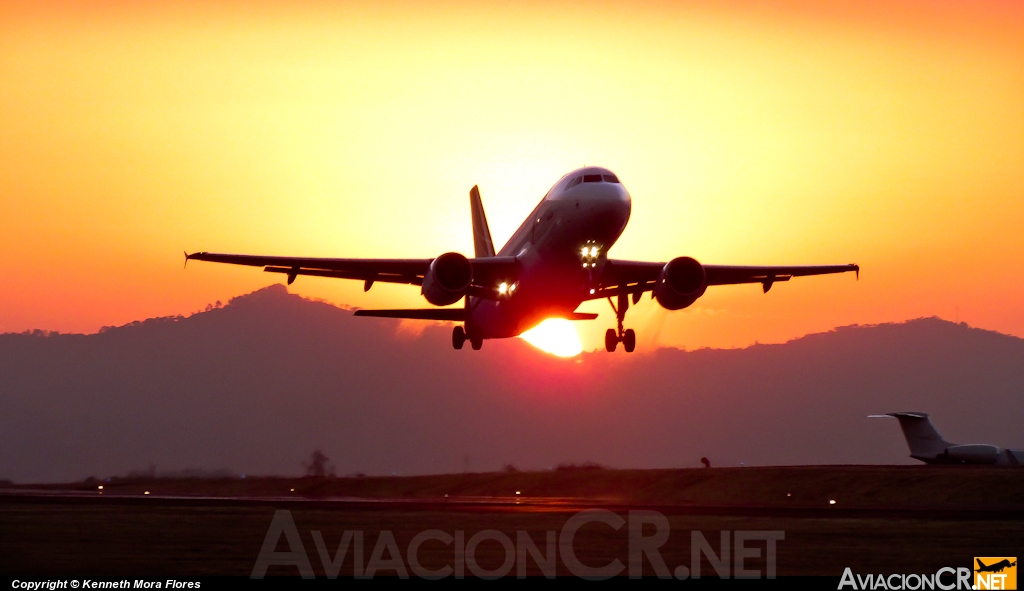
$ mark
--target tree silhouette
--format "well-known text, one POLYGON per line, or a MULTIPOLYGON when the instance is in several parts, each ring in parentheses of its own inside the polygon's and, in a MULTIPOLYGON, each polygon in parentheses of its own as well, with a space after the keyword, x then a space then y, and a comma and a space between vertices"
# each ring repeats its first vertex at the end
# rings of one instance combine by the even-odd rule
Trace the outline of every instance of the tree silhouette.
POLYGON ((307 476, 322 478, 326 476, 326 469, 329 459, 320 449, 316 449, 311 455, 310 461, 307 463, 303 463, 307 476))

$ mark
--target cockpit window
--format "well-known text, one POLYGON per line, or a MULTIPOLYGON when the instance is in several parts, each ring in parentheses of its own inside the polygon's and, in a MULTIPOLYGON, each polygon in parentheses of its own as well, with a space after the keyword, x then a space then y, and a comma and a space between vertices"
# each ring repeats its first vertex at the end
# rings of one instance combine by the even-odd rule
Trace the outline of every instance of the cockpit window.
POLYGON ((614 174, 587 174, 585 175, 577 176, 567 183, 564 190, 570 189, 582 183, 597 183, 604 182, 617 184, 621 183, 614 174))

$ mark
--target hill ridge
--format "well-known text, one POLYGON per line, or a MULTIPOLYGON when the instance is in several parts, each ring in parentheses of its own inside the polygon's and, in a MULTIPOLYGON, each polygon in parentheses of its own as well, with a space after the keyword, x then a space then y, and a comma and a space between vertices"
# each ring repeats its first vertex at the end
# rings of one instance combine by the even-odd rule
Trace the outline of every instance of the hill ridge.
POLYGON ((295 474, 313 449, 324 449, 339 473, 404 474, 496 470, 508 463, 530 470, 590 461, 617 468, 676 468, 694 466, 705 455, 716 465, 912 463, 896 423, 865 416, 905 409, 927 412, 948 441, 1024 448, 1024 339, 932 318, 868 326, 843 327, 782 343, 735 349, 662 350, 626 356, 593 351, 568 360, 547 356, 519 339, 492 341, 480 352, 451 350, 446 327, 429 323, 418 338, 405 333, 390 319, 354 318, 349 311, 325 302, 312 302, 276 286, 232 299, 228 304, 182 318, 152 319, 90 335, 0 335, 0 479, 43 482, 122 474, 156 465, 160 471, 229 469, 238 473, 295 474))

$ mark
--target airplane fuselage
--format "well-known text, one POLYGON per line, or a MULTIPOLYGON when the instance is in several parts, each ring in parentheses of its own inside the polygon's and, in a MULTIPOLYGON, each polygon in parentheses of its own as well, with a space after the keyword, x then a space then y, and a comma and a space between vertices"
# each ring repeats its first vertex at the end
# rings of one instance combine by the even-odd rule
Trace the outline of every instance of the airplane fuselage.
POLYGON ((616 327, 605 330, 605 349, 612 353, 620 343, 627 353, 635 350, 636 332, 623 324, 630 301, 635 304, 647 291, 664 310, 680 310, 693 304, 712 285, 760 284, 766 294, 774 283, 799 277, 859 271, 859 265, 707 265, 685 255, 662 261, 631 261, 608 258, 608 253, 626 227, 631 211, 631 197, 614 173, 603 167, 586 167, 571 172, 556 182, 522 225, 499 251, 494 248, 477 185, 469 193, 475 252, 472 258, 456 252, 447 252, 431 258, 392 259, 325 258, 229 254, 205 252, 186 253, 186 259, 261 267, 264 271, 284 275, 290 285, 300 274, 362 281, 366 292, 377 282, 418 285, 422 296, 434 309, 357 309, 354 315, 452 322, 452 347, 460 350, 468 340, 473 350, 480 349, 484 340, 517 336, 547 318, 594 319, 598 314, 574 312, 583 301, 609 298, 615 311, 616 327), (448 307, 463 300, 463 308, 448 307))
POLYGON ((558 181, 500 251, 497 256, 514 256, 519 264, 517 282, 509 284, 508 296, 495 300, 467 296, 467 330, 478 330, 483 338, 503 338, 517 336, 546 318, 571 313, 597 288, 609 249, 624 231, 631 212, 631 196, 610 170, 597 167, 588 167, 571 172, 558 181))
POLYGON ((945 441, 931 423, 927 414, 919 412, 896 412, 883 415, 870 415, 874 417, 893 417, 898 419, 905 438, 910 449, 910 457, 929 464, 979 464, 1019 466, 1024 465, 1024 450, 1014 449, 1006 449, 990 444, 956 444, 945 441))

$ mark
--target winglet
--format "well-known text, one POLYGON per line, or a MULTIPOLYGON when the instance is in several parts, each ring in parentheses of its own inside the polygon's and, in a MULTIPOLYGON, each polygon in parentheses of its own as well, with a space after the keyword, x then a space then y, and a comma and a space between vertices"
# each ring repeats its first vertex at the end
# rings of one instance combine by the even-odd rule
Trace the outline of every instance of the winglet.
POLYGON ((189 259, 189 255, 188 255, 187 251, 183 251, 183 252, 185 256, 185 261, 183 269, 186 268, 187 268, 187 263, 189 259))
POLYGON ((853 265, 855 272, 856 280, 859 281, 859 265, 855 264, 853 264, 853 265))
POLYGON ((470 192, 470 199, 472 219, 474 243, 475 258, 491 257, 495 256, 495 252, 483 207, 479 191, 478 186, 474 185, 470 192))

